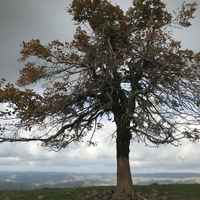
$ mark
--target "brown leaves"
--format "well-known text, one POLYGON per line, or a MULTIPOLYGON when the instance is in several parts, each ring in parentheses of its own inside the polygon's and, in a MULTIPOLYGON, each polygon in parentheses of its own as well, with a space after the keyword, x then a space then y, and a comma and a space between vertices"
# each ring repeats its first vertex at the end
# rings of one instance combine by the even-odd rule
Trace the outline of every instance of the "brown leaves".
POLYGON ((23 44, 21 52, 20 52, 22 56, 21 59, 21 61, 24 61, 31 56, 35 56, 39 58, 48 58, 46 57, 50 56, 50 52, 49 52, 48 48, 47 48, 42 45, 41 46, 40 40, 36 39, 33 39, 27 42, 23 42, 23 44))
POLYGON ((109 1, 105 0, 74 0, 72 3, 71 8, 69 11, 73 16, 75 21, 79 23, 88 23, 95 32, 102 28, 106 24, 110 24, 110 26, 113 22, 123 20, 124 16, 122 9, 121 10, 119 6, 116 6, 112 5, 109 1))
POLYGON ((45 106, 43 106, 42 101, 43 103, 43 98, 38 94, 37 94, 31 90, 28 90, 28 89, 24 91, 20 90, 17 88, 12 84, 7 83, 7 84, 1 86, 0 91, 0 103, 9 103, 9 108, 12 108, 12 115, 9 117, 13 117, 13 114, 16 114, 16 117, 21 120, 21 125, 25 127, 25 128, 34 126, 36 124, 41 123, 44 118, 46 117, 46 113, 45 106))
POLYGON ((33 83, 42 77, 45 76, 46 72, 45 69, 39 66, 35 66, 35 65, 31 63, 27 63, 29 64, 26 64, 24 68, 20 71, 20 76, 18 80, 17 79, 17 83, 19 86, 23 86, 33 83))

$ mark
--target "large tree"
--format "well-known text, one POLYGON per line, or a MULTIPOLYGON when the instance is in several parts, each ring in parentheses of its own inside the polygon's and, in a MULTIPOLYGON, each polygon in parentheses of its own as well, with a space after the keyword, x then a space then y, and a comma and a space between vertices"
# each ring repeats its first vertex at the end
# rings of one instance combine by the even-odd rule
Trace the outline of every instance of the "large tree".
POLYGON ((0 142, 33 141, 41 141, 43 145, 59 150, 74 142, 82 142, 85 136, 90 135, 89 144, 93 144, 95 130, 102 127, 102 119, 112 120, 117 125, 115 134, 116 142, 117 172, 117 191, 113 198, 117 198, 121 192, 127 195, 132 194, 132 182, 129 161, 129 148, 131 139, 149 144, 173 144, 177 145, 180 140, 184 138, 199 140, 200 100, 200 53, 196 53, 191 50, 182 48, 181 42, 175 40, 172 34, 172 28, 179 26, 185 28, 190 26, 196 7, 196 3, 184 3, 180 9, 173 15, 166 9, 166 5, 160 0, 135 0, 126 13, 120 7, 107 0, 73 0, 69 10, 77 26, 73 41, 69 42, 54 41, 43 45, 37 38, 23 43, 21 53, 21 60, 24 64, 24 68, 20 71, 20 75, 16 86, 2 80, 0 86, 0 102, 2 106, 0 113, 0 142), (32 85, 37 82, 37 90, 25 89, 26 85, 32 85), (40 131, 35 131, 36 127, 40 131))

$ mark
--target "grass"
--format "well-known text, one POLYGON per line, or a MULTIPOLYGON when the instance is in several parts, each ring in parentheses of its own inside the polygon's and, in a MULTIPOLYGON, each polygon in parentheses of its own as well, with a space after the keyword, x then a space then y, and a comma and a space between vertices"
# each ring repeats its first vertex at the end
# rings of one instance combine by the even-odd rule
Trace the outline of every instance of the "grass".
POLYGON ((167 198, 167 200, 200 200, 200 185, 198 184, 172 184, 168 185, 160 185, 142 186, 136 186, 135 189, 137 191, 141 191, 139 192, 144 193, 151 194, 153 190, 154 192, 155 190, 159 197, 160 196, 166 196, 167 198))
MULTIPOLYGON (((91 193, 89 192, 97 191, 99 192, 104 191, 110 189, 114 189, 110 187, 90 187, 88 188, 78 188, 56 189, 46 189, 27 191, 1 191, 0 194, 0 200, 82 200, 84 195, 91 193)), ((135 190, 140 193, 145 194, 148 196, 148 194, 155 194, 155 200, 159 197, 167 197, 166 200, 200 200, 200 185, 196 184, 189 184, 191 185, 183 184, 178 184, 174 185, 161 185, 139 186, 135 186, 135 190)))

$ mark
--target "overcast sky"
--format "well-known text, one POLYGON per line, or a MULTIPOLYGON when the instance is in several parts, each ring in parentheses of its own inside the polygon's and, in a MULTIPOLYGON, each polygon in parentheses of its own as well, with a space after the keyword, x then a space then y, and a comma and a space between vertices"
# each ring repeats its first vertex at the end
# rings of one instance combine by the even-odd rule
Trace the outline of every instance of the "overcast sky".
MULTIPOLYGON (((3 77, 11 81, 15 81, 19 70, 22 66, 16 61, 19 57, 20 45, 23 40, 28 40, 32 38, 39 38, 41 41, 46 42, 56 39, 63 40, 71 40, 74 29, 71 18, 66 12, 69 0, 0 0, 0 78, 3 77)), ((115 172, 116 168, 115 159, 115 141, 111 139, 110 134, 115 128, 113 124, 105 123, 104 128, 97 133, 98 147, 88 147, 84 144, 71 146, 58 153, 43 149, 38 143, 18 144, 0 144, 0 170, 31 170, 56 171, 91 172, 115 172)), ((131 152, 131 167, 133 172, 138 172, 187 171, 200 172, 200 144, 194 144, 186 142, 179 148, 165 145, 159 148, 154 148, 146 147, 142 144, 132 143, 131 152)), ((200 11, 199 9, 192 28, 185 30, 176 30, 176 34, 177 39, 183 41, 184 47, 193 49, 197 52, 200 48, 200 42, 199 38, 200 32, 200 11)), ((180 5, 183 0, 166 0, 170 9, 180 5)), ((125 9, 129 6, 132 0, 114 0, 125 9)))

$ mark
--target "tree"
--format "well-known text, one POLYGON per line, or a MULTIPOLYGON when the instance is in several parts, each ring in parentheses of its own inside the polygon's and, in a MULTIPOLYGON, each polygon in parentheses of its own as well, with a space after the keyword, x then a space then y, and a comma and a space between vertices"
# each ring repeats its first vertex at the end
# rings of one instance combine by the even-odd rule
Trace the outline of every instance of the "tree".
POLYGON ((181 139, 186 138, 194 141, 199 139, 200 101, 200 54, 188 49, 183 49, 180 42, 174 39, 169 29, 174 26, 189 27, 196 8, 196 3, 186 3, 173 15, 166 9, 166 5, 160 0, 135 0, 126 13, 118 6, 113 4, 106 0, 73 0, 69 10, 77 26, 73 41, 69 43, 67 42, 54 41, 44 46, 37 38, 23 43, 21 53, 21 60, 25 65, 21 72, 16 86, 2 80, 0 86, 0 103, 5 106, 0 112, 1 121, 0 132, 0 142, 16 142, 41 141, 43 145, 59 150, 74 142, 81 142, 87 134, 92 134, 88 144, 92 144, 95 131, 102 126, 101 120, 106 118, 115 122, 116 126, 117 189, 112 199, 116 199, 119 194, 132 195, 132 182, 129 161, 129 148, 131 139, 149 144, 172 144, 177 145, 181 139), (47 87, 41 92, 22 87, 37 83, 47 87), (35 128, 41 129, 37 133, 33 134, 35 128))

